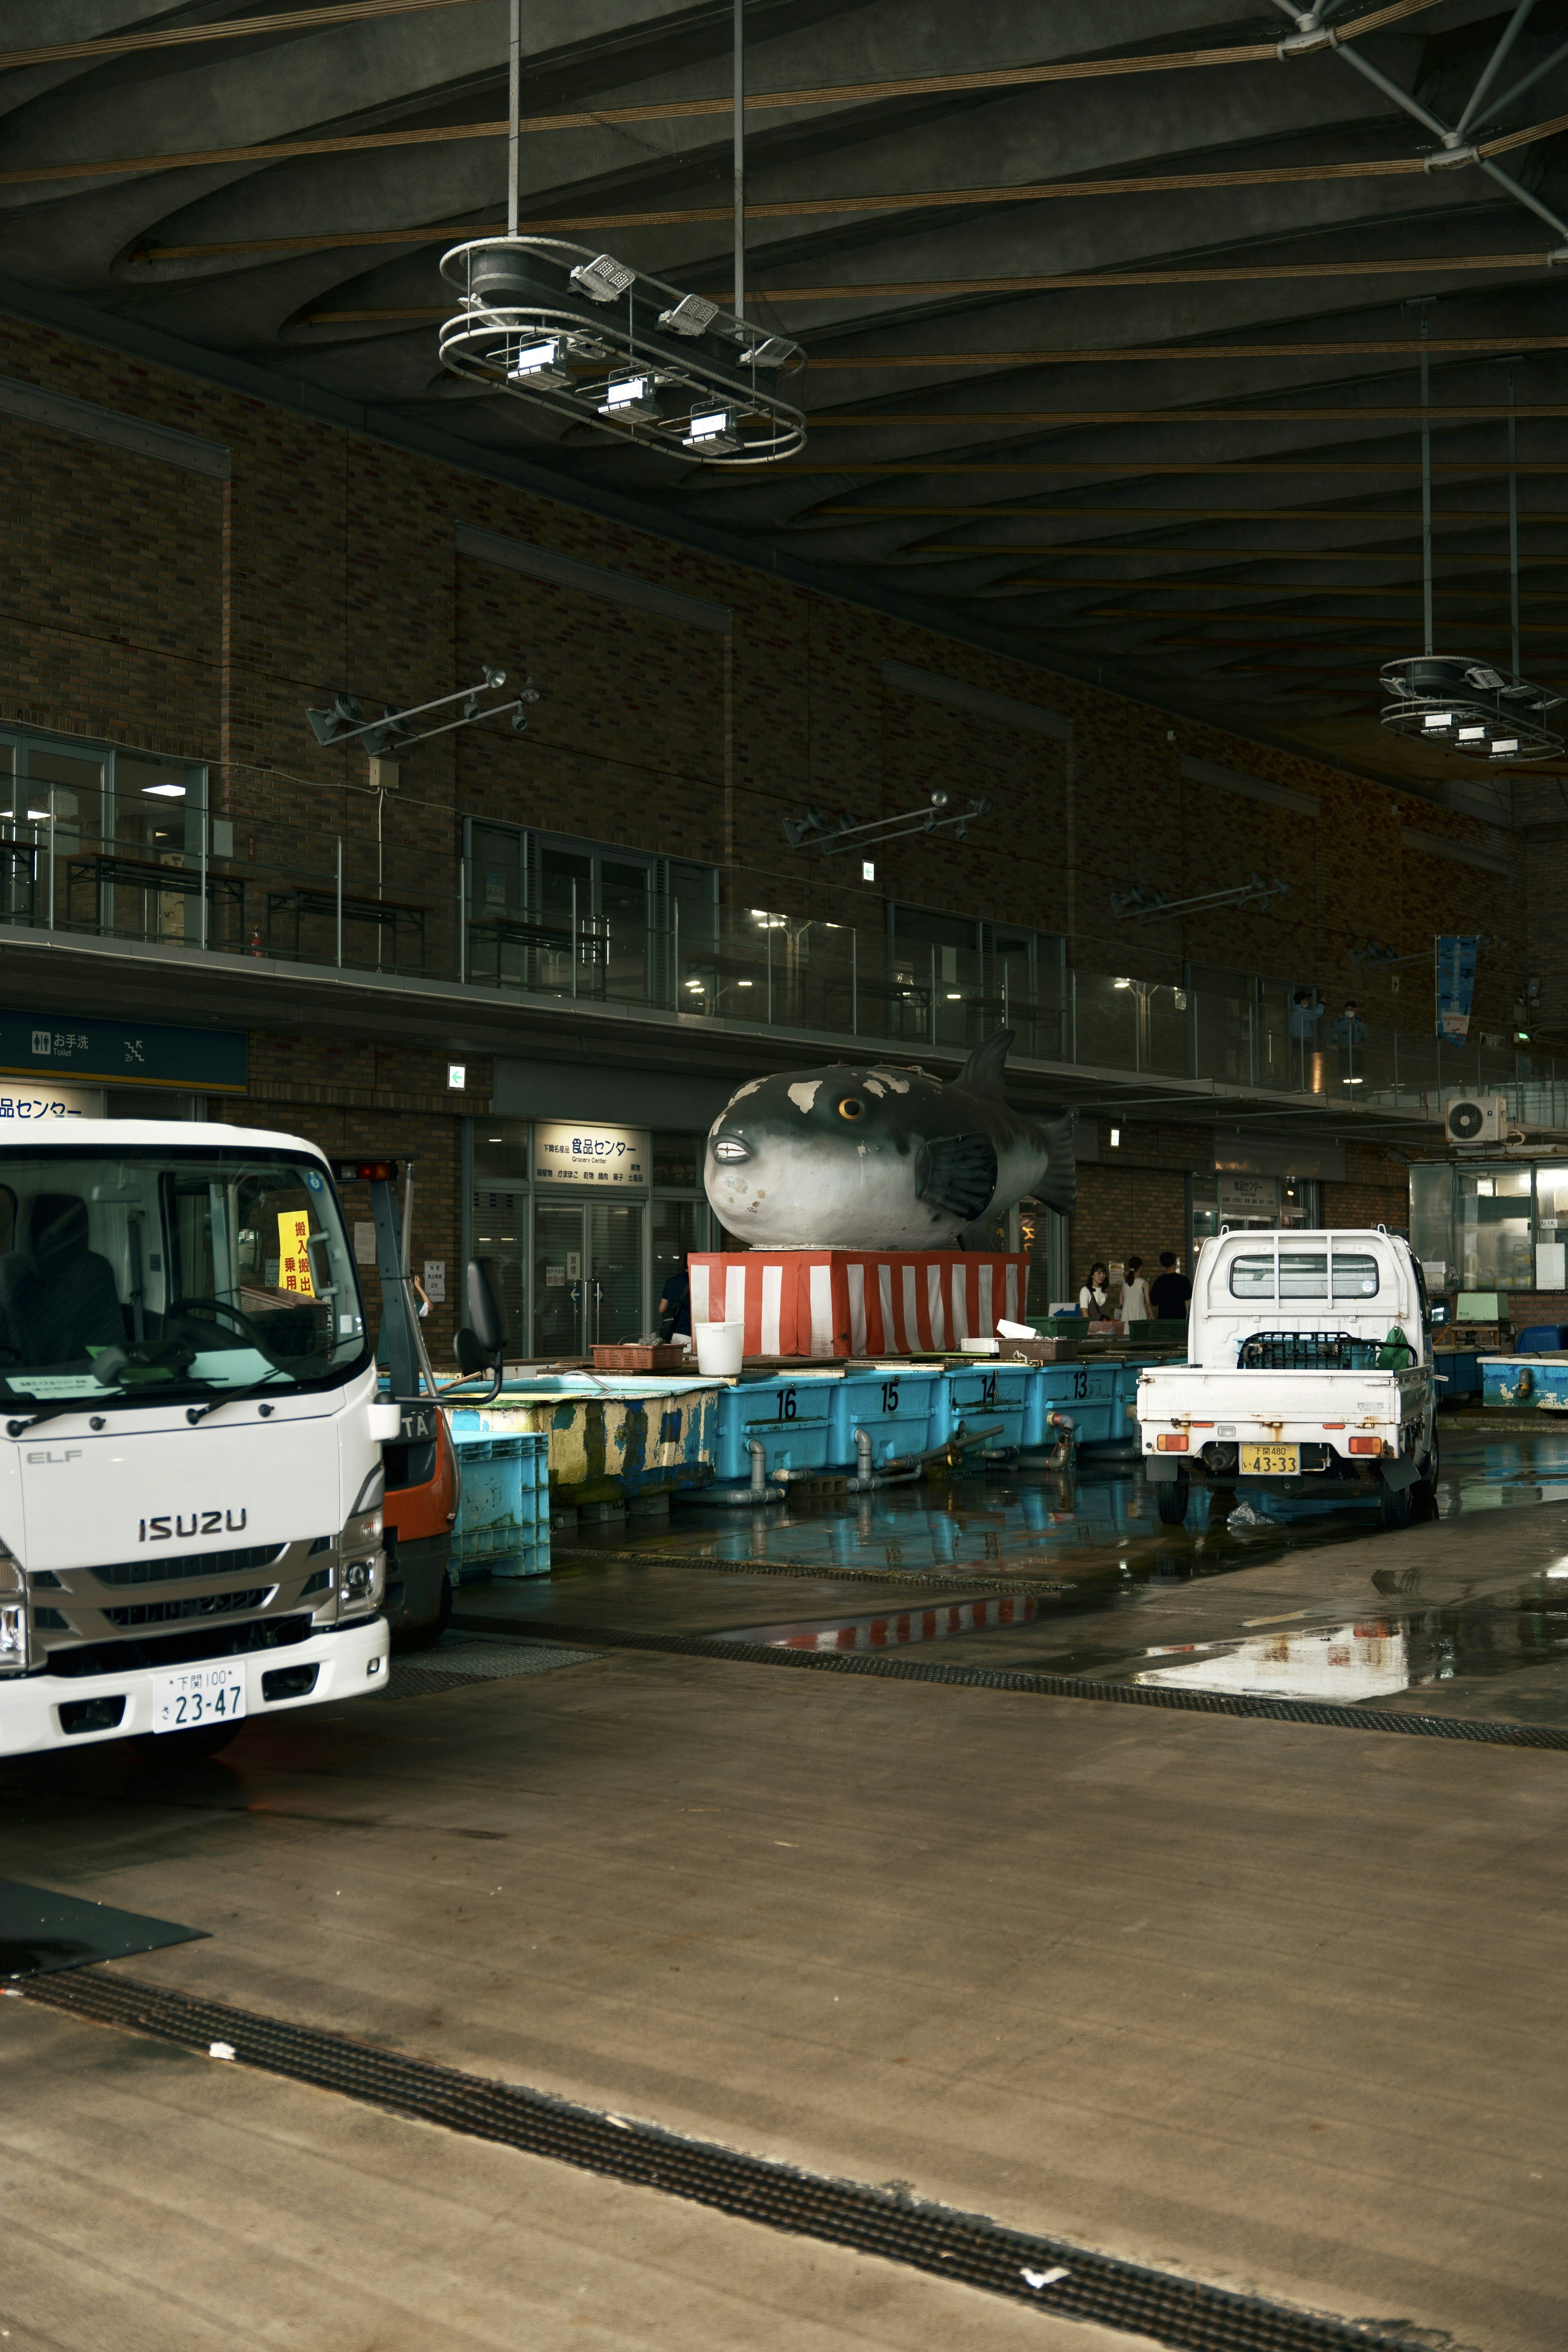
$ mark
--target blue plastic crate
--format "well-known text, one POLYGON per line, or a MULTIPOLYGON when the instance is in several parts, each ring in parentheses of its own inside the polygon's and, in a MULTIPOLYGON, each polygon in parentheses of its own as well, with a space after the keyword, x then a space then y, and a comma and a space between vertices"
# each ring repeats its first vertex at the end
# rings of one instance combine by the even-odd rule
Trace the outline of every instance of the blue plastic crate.
POLYGON ((520 1432, 499 1435, 485 1435, 452 1428, 463 1487, 459 1514, 452 1537, 452 1569, 457 1582, 483 1572, 496 1578, 547 1574, 551 1567, 548 1437, 540 1433, 520 1432))
POLYGON ((749 1480, 751 1473, 750 1444, 759 1440, 763 1446, 765 1473, 821 1471, 838 1461, 834 1452, 835 1393, 842 1384, 842 1376, 826 1371, 795 1378, 786 1375, 725 1385, 718 1394, 718 1444, 714 1475, 720 1483, 749 1480))
POLYGON ((1029 1411, 1039 1397, 1038 1378, 1045 1367, 1002 1362, 993 1358, 979 1358, 971 1365, 950 1367, 942 1375, 933 1401, 930 1444, 940 1444, 957 1433, 961 1423, 968 1434, 981 1429, 994 1431, 976 1450, 982 1455, 1018 1451, 1027 1441, 1029 1428, 1037 1416, 1029 1411))
POLYGON ((829 1455, 837 1465, 852 1470, 858 1463, 855 1430, 865 1429, 871 1438, 873 1464, 879 1468, 918 1456, 940 1440, 930 1433, 942 1375, 940 1366, 921 1364, 900 1365, 890 1361, 872 1370, 849 1371, 833 1385, 833 1412, 829 1455))

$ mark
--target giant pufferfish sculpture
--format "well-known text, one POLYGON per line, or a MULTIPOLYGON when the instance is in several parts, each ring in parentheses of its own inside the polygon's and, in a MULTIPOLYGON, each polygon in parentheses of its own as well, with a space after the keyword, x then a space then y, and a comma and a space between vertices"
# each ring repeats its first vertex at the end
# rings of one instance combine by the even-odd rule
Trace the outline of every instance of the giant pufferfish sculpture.
POLYGON ((957 1078, 945 1084, 921 1069, 878 1062, 863 1066, 839 1065, 757 1078, 740 1087, 710 1130, 703 1179, 709 1202, 730 1235, 758 1248, 929 1250, 952 1247, 964 1229, 1030 1195, 1054 1209, 1068 1210, 1077 1193, 1071 1113, 1032 1118, 1011 1109, 1002 1091, 1002 1074, 1016 1032, 1005 1028, 975 1048, 957 1078))

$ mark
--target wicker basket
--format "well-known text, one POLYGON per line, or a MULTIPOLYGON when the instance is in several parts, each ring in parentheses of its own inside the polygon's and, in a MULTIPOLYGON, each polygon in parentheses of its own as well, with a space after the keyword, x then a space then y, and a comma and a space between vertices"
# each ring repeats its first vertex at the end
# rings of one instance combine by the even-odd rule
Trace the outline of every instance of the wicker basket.
POLYGON ((642 1373, 675 1371, 689 1364, 695 1370, 695 1359, 679 1343, 594 1343, 592 1353, 595 1370, 642 1373))

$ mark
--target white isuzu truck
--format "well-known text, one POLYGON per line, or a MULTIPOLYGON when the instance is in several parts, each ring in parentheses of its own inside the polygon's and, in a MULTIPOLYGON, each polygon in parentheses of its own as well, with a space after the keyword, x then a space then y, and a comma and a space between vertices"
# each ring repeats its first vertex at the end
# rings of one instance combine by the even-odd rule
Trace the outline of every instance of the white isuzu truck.
POLYGON ((1136 1407, 1144 1466, 1163 1523, 1183 1524, 1194 1484, 1237 1491, 1375 1500, 1384 1527, 1407 1525, 1416 1504, 1430 1508, 1437 1467, 1435 1381, 1429 1318, 1421 1266, 1403 1236, 1376 1231, 1230 1231, 1204 1242, 1194 1267, 1186 1362, 1149 1368, 1141 1374, 1136 1407))
POLYGON ((166 1752, 212 1752, 253 1717, 377 1693, 386 1684, 382 1444, 399 1435, 398 1404, 378 1402, 374 1353, 330 1164, 311 1144, 289 1136, 226 1126, 73 1118, 12 1131, 0 1145, 0 1753, 13 1755, 133 1736, 166 1752))

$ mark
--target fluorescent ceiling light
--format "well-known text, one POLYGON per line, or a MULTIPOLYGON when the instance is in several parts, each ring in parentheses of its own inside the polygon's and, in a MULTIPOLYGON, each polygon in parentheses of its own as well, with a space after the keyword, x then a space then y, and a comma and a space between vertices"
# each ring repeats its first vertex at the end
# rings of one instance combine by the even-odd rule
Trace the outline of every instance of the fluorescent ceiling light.
POLYGON ((734 449, 740 446, 738 437, 733 431, 734 415, 728 408, 691 415, 689 427, 682 446, 700 453, 708 454, 734 449))
POLYGON ((507 367, 508 379, 512 382, 547 387, 568 386, 573 381, 570 370, 563 364, 563 347, 559 339, 547 339, 521 347, 507 367))
POLYGON ((184 799, 186 795, 186 787, 183 784, 164 782, 140 788, 144 795, 184 799))
POLYGON ((1427 713, 1423 716, 1423 728, 1428 730, 1447 730, 1453 726, 1453 713, 1427 713))
POLYGON ((1487 731, 1485 726, 1461 726, 1458 731, 1458 737, 1460 741, 1484 740, 1487 731))
POLYGON ((1519 748, 1519 739, 1496 739, 1491 745, 1492 753, 1500 755, 1516 752, 1519 748))
POLYGON ((658 412, 655 396, 657 379, 653 374, 637 374, 611 380, 606 388, 606 398, 599 406, 598 413, 619 421, 657 421, 658 412))

